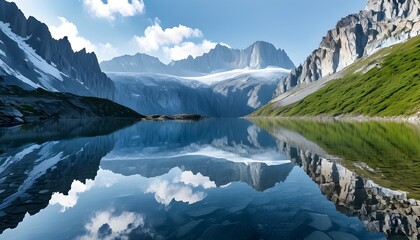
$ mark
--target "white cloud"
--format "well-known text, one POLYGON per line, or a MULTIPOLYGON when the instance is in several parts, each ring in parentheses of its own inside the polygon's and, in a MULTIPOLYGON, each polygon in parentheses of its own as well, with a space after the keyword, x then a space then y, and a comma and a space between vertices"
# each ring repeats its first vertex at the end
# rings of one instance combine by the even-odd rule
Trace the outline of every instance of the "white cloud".
POLYGON ((196 37, 202 37, 202 32, 198 29, 194 29, 181 25, 172 28, 168 28, 164 30, 161 28, 159 19, 155 19, 154 25, 147 27, 144 32, 144 36, 138 37, 140 36, 134 36, 135 40, 140 48, 146 52, 150 52, 158 50, 162 46, 174 45, 182 43, 186 39, 196 37))
POLYGON ((79 51, 85 47, 88 52, 92 52, 96 50, 96 46, 91 42, 85 38, 79 35, 79 33, 76 25, 65 18, 63 17, 58 17, 60 21, 60 25, 56 26, 49 26, 49 29, 53 38, 58 39, 56 40, 61 39, 66 36, 67 36, 69 40, 74 51, 79 51))
POLYGON ((160 58, 160 60, 167 63, 172 60, 179 60, 187 58, 189 56, 196 57, 208 52, 216 46, 216 43, 204 39, 200 43, 196 43, 190 40, 203 38, 203 34, 198 28, 194 29, 183 25, 179 25, 171 28, 162 29, 159 19, 155 19, 154 24, 146 28, 143 36, 134 36, 134 41, 140 52, 150 54, 160 58))
POLYGON ((106 4, 101 0, 83 0, 84 4, 88 9, 95 17, 107 19, 113 21, 117 15, 124 17, 129 17, 141 14, 144 12, 145 8, 143 0, 108 0, 106 4))
POLYGON ((207 53, 217 45, 216 43, 207 40, 203 40, 202 43, 196 44, 192 42, 185 42, 179 45, 177 45, 173 47, 166 47, 162 50, 169 55, 172 60, 178 60, 185 59, 189 56, 195 57, 200 56, 201 56, 205 53, 207 53))
POLYGON ((144 226, 144 219, 142 215, 136 213, 130 212, 122 212, 121 214, 117 215, 114 210, 109 210, 107 211, 97 212, 93 218, 84 226, 87 232, 85 235, 78 238, 83 240, 86 239, 128 239, 128 234, 136 228, 144 226))
POLYGON ((109 43, 106 43, 104 44, 101 43, 97 45, 96 48, 95 52, 99 60, 100 61, 109 60, 121 54, 119 49, 114 47, 113 45, 109 43))
POLYGON ((49 29, 53 38, 58 40, 63 38, 67 36, 70 43, 72 47, 73 51, 79 51, 85 48, 87 52, 95 52, 99 60, 99 61, 108 60, 114 57, 119 55, 119 49, 115 48, 109 43, 103 43, 95 44, 90 41, 84 37, 80 35, 77 27, 74 23, 69 21, 63 17, 58 17, 61 23, 57 26, 51 25, 50 24, 49 29))

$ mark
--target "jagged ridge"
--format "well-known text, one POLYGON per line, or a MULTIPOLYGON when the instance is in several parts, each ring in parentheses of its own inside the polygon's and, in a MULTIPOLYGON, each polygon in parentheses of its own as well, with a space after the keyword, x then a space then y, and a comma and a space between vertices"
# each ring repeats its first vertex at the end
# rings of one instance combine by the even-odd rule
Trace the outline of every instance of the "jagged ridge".
POLYGON ((301 84, 306 84, 317 80, 339 71, 351 64, 361 57, 368 56, 378 49, 417 35, 420 33, 420 2, 417 0, 402 0, 398 1, 394 0, 369 0, 365 9, 357 14, 350 15, 342 19, 337 23, 336 28, 329 31, 320 44, 319 48, 312 52, 305 62, 298 67, 293 69, 289 77, 280 83, 276 91, 275 97, 301 84))
MULTIPOLYGON (((60 73, 62 80, 50 75, 51 83, 47 84, 38 78, 46 78, 38 72, 33 70, 32 63, 27 61, 25 54, 17 43, 7 37, 4 32, 0 31, 0 39, 5 40, 0 43, 0 51, 2 48, 6 54, 0 56, 2 61, 12 69, 18 72, 46 89, 53 89, 59 91, 72 93, 87 96, 94 96, 113 99, 115 88, 112 81, 102 72, 99 66, 95 53, 87 53, 84 49, 78 52, 73 52, 70 43, 66 37, 60 40, 53 39, 47 26, 31 16, 27 19, 15 3, 0 0, 0 21, 4 24, 8 24, 11 31, 22 38, 26 44, 33 49, 37 55, 47 62, 50 68, 56 68, 60 73), (5 47, 1 48, 2 44, 5 47)), ((25 87, 14 74, 8 74, 4 69, 4 65, 0 64, 3 68, 0 72, 2 76, 7 76, 8 83, 18 85, 25 87)))
POLYGON ((290 69, 295 66, 284 50, 275 48, 275 46, 270 43, 258 41, 253 44, 244 50, 232 49, 226 46, 218 44, 215 48, 206 53, 202 56, 194 58, 190 56, 186 59, 172 62, 166 65, 161 62, 156 58, 140 53, 133 56, 127 55, 115 58, 109 61, 105 61, 100 64, 103 71, 110 72, 129 72, 170 74, 180 76, 196 76, 211 73, 245 68, 262 69, 269 66, 273 66, 290 69))

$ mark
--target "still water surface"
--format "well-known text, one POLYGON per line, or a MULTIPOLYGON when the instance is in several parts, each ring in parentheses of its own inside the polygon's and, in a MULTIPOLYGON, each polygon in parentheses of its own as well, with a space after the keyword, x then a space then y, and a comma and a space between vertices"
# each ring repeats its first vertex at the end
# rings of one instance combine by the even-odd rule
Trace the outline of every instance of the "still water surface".
MULTIPOLYGON (((418 202, 407 197, 416 196, 416 184, 402 184, 395 189, 384 180, 384 186, 375 184, 382 179, 373 177, 379 175, 386 180, 387 172, 381 170, 374 157, 356 149, 361 154, 349 156, 340 146, 330 144, 351 137, 351 130, 368 124, 369 134, 383 133, 384 123, 316 123, 259 121, 254 124, 244 119, 210 119, 198 122, 173 122, 76 121, 49 122, 0 130, 0 239, 296 239, 383 239, 394 236, 402 236, 417 240, 420 223, 418 202), (374 181, 370 180, 367 169, 371 169, 372 174, 374 181), (329 130, 335 134, 322 132, 329 130)), ((399 151, 395 156, 403 156, 405 163, 414 168, 406 175, 410 178, 420 177, 418 170, 418 142, 411 142, 412 147, 398 147, 372 143, 371 150, 380 152, 399 151)), ((411 131, 403 134, 411 141, 419 138, 418 126, 404 124, 411 131)), ((395 177, 396 171, 391 171, 390 178, 395 177)), ((353 146, 360 148, 359 142, 353 146)), ((394 156, 394 161, 402 161, 394 156)))

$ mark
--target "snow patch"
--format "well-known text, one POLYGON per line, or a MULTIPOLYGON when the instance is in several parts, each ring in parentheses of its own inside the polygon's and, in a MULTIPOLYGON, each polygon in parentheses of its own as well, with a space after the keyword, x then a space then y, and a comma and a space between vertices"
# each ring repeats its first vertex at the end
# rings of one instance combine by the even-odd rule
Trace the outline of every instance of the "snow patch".
POLYGON ((7 57, 5 52, 0 49, 0 55, 1 55, 5 57, 7 57))
POLYGON ((377 52, 382 49, 390 47, 396 44, 398 44, 404 42, 410 38, 411 36, 411 34, 410 33, 406 33, 401 35, 391 37, 383 40, 381 41, 376 45, 371 46, 371 48, 367 48, 365 56, 369 56, 377 52))
POLYGON ((265 79, 278 78, 279 75, 285 76, 289 74, 291 71, 283 68, 271 67, 261 69, 250 69, 252 68, 237 69, 229 71, 212 74, 207 75, 198 77, 181 77, 182 79, 199 81, 200 82, 209 85, 215 84, 223 81, 227 79, 237 78, 242 77, 246 75, 251 75, 254 77, 263 78, 265 79))
POLYGON ((256 109, 261 106, 261 102, 259 100, 259 94, 258 94, 261 88, 261 85, 257 86, 249 92, 247 96, 249 97, 248 100, 247 105, 255 109, 256 109))
MULTIPOLYGON (((44 59, 37 54, 34 49, 29 46, 29 45, 24 41, 32 37, 22 38, 11 31, 10 27, 10 23, 5 23, 0 21, 0 28, 9 38, 17 43, 20 49, 22 49, 26 55, 27 58, 39 71, 43 73, 39 79, 41 81, 53 81, 52 77, 60 81, 63 81, 60 71, 51 65, 47 63, 44 59)), ((32 84, 25 82, 32 86, 35 85, 31 80, 32 84)), ((17 77, 23 81, 22 77, 17 77)), ((47 89, 50 90, 56 90, 54 89, 47 89)), ((11 71, 15 73, 17 71, 11 71)), ((51 86, 51 83, 47 85, 51 86)), ((18 74, 21 75, 23 74, 18 74)))
POLYGON ((38 88, 42 87, 42 86, 36 83, 35 83, 31 80, 26 77, 19 72, 16 71, 12 68, 8 66, 5 62, 0 59, 0 68, 4 71, 9 75, 12 75, 20 80, 25 83, 34 88, 38 88))

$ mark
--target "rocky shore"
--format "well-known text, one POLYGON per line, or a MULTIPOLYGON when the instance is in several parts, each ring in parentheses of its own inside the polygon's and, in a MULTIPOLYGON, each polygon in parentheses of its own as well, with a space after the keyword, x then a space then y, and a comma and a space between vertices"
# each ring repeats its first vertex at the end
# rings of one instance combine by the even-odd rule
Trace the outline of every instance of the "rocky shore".
POLYGON ((138 113, 131 109, 106 99, 91 97, 83 97, 67 93, 54 93, 39 89, 31 91, 14 86, 0 86, 0 126, 10 126, 28 123, 50 119, 90 119, 95 118, 126 119, 151 120, 157 121, 168 120, 181 120, 196 121, 202 119, 202 116, 194 114, 179 114, 171 116, 159 115, 146 116, 138 113))

